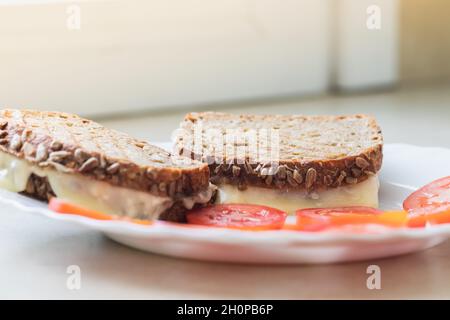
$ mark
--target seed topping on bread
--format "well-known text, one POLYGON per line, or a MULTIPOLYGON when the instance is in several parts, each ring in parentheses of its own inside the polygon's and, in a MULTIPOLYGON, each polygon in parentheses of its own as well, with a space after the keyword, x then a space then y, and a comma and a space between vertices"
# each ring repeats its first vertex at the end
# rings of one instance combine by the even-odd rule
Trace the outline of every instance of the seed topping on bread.
POLYGON ((106 128, 95 122, 66 113, 29 110, 17 110, 7 109, 0 111, 0 151, 4 152, 25 160, 34 165, 66 173, 78 174, 115 185, 150 192, 160 196, 190 196, 209 187, 209 170, 207 165, 169 153, 162 149, 145 142, 133 138, 124 133, 106 128), (158 187, 152 189, 153 184, 158 187))

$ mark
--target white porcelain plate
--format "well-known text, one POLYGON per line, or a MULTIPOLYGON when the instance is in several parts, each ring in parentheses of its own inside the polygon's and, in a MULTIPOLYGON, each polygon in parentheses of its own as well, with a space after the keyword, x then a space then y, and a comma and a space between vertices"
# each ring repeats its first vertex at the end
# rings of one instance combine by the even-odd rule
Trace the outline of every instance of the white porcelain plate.
MULTIPOLYGON (((386 257, 414 252, 435 246, 450 237, 450 224, 433 226, 419 229, 386 229, 376 230, 372 233, 338 232, 328 232, 312 233, 293 231, 269 231, 255 232, 210 228, 200 229, 161 224, 145 226, 119 221, 99 221, 74 215, 67 215, 55 213, 47 209, 46 204, 11 192, 0 190, 0 204, 12 205, 19 211, 26 211, 56 219, 81 224, 99 231, 118 242, 137 249, 171 256, 204 260, 249 263, 282 264, 307 263, 332 263, 386 257)), ((382 209, 398 209, 406 196, 417 188, 438 178, 450 175, 450 149, 436 148, 428 148, 399 144, 385 145, 383 168, 381 172, 380 205, 382 209)))

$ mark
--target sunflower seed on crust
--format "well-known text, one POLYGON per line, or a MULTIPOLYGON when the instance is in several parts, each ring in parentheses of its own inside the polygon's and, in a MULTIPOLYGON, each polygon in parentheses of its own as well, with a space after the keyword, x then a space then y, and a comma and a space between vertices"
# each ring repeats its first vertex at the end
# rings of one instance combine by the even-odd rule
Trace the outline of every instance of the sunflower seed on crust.
POLYGON ((253 174, 253 169, 250 163, 246 162, 244 164, 246 172, 248 173, 246 174, 253 174))
POLYGON ((8 134, 8 132, 6 131, 0 131, 0 138, 5 138, 8 134))
POLYGON ((3 130, 7 127, 8 123, 7 121, 3 120, 1 120, 0 123, 0 130, 3 130))
POLYGON ((30 137, 32 132, 30 131, 32 130, 26 129, 22 132, 21 137, 22 141, 24 141, 24 142, 30 137))
POLYGON ((364 170, 366 168, 370 165, 368 161, 362 157, 357 157, 355 160, 357 166, 362 169, 364 170))
POLYGON ((293 176, 292 176, 295 181, 299 184, 301 184, 303 181, 303 177, 296 168, 293 172, 293 176))
POLYGON ((4 145, 8 143, 8 139, 4 138, 3 138, 1 139, 0 140, 0 145, 4 145))
POLYGON ((120 167, 120 164, 116 162, 117 163, 114 163, 110 165, 106 168, 106 172, 109 174, 114 174, 118 172, 120 167))
POLYGON ((331 176, 327 175, 325 175, 324 178, 324 183, 326 186, 330 186, 332 184, 333 180, 331 176))
POLYGON ((37 146, 35 158, 36 161, 39 162, 47 160, 48 154, 47 149, 43 143, 42 143, 37 146))
POLYGON ((340 186, 347 175, 345 171, 341 171, 337 179, 336 178, 336 182, 337 186, 340 186))
POLYGON ((102 168, 106 168, 107 164, 107 162, 105 157, 102 153, 99 157, 100 161, 99 162, 99 167, 102 168))
POLYGON ((221 171, 222 167, 222 165, 220 164, 217 166, 216 167, 214 170, 214 173, 217 174, 221 171))
POLYGON ((309 189, 312 187, 315 182, 317 178, 317 171, 313 168, 309 168, 306 174, 306 180, 305 185, 306 183, 306 188, 309 189))
POLYGON ((85 173, 83 172, 88 172, 98 167, 99 163, 98 159, 95 157, 91 157, 83 163, 83 165, 79 168, 79 172, 85 173))
POLYGON ((353 177, 357 178, 361 176, 362 172, 361 170, 356 168, 352 168, 351 170, 353 177))
POLYGON ((10 148, 15 151, 16 151, 21 148, 22 144, 21 136, 17 134, 15 134, 12 138, 10 144, 10 148))
POLYGON ((62 149, 63 145, 61 142, 57 141, 53 141, 50 145, 50 149, 53 151, 58 151, 62 149))
POLYGON ((77 148, 74 152, 74 157, 76 161, 80 163, 84 163, 86 160, 90 158, 90 154, 86 152, 82 149, 81 148, 77 148))
POLYGON ((161 182, 158 186, 159 191, 164 192, 166 192, 166 188, 167 186, 165 182, 161 182))
POLYGON ((286 179, 287 175, 286 174, 286 166, 282 165, 278 166, 278 167, 276 171, 276 175, 277 179, 281 179, 282 180, 286 179))
POLYGON ((353 165, 353 161, 350 159, 346 159, 345 158, 344 163, 346 167, 347 168, 351 168, 353 165))
POLYGON ((286 179, 289 185, 293 187, 296 187, 298 185, 296 181, 293 177, 293 173, 291 171, 287 171, 287 175, 286 179))
POLYGON ((22 149, 26 157, 30 157, 34 156, 36 151, 34 147, 31 143, 27 142, 25 142, 22 147, 22 149))
POLYGON ((268 176, 269 174, 269 169, 267 168, 261 168, 260 173, 261 176, 268 176))
POLYGON ((52 161, 58 162, 61 161, 70 155, 71 154, 67 151, 54 151, 49 154, 49 159, 52 161))

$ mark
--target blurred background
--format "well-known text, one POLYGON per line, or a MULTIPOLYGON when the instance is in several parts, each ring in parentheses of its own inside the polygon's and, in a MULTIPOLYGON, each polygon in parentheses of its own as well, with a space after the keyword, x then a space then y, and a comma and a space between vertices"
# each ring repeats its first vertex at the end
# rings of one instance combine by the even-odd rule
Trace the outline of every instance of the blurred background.
POLYGON ((444 0, 135 0, 87 0, 83 1, 45 0, 0 0, 0 106, 68 111, 92 118, 104 124, 151 141, 168 141, 172 130, 177 127, 186 112, 205 110, 257 113, 333 114, 366 113, 374 114, 380 123, 387 143, 409 143, 427 146, 450 146, 450 1, 444 0))

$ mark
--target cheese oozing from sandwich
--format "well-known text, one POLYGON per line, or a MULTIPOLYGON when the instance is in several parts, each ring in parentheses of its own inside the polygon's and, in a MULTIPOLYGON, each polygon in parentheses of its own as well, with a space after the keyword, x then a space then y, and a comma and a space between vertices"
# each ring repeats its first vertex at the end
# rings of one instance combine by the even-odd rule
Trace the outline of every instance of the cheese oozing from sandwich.
POLYGON ((290 214, 294 214, 297 209, 304 208, 334 207, 355 206, 361 206, 378 207, 378 192, 379 186, 378 175, 373 175, 366 180, 357 184, 345 186, 309 193, 305 191, 280 190, 249 186, 247 189, 240 191, 236 186, 229 184, 223 184, 219 186, 219 192, 217 200, 220 203, 243 203, 263 205, 273 207, 284 211, 290 214))
MULTIPOLYGON (((81 175, 64 173, 47 168, 42 168, 3 152, 0 152, 0 188, 15 192, 22 192, 26 190, 28 180, 32 174, 42 177, 46 177, 53 191, 57 197, 90 209, 100 211, 105 213, 136 218, 157 219, 162 213, 173 205, 175 199, 165 196, 159 196, 137 190, 112 185, 105 182, 95 180, 81 175)), ((197 203, 206 203, 211 199, 214 189, 210 187, 200 193, 180 199, 183 203, 186 209, 191 209, 197 203)))

